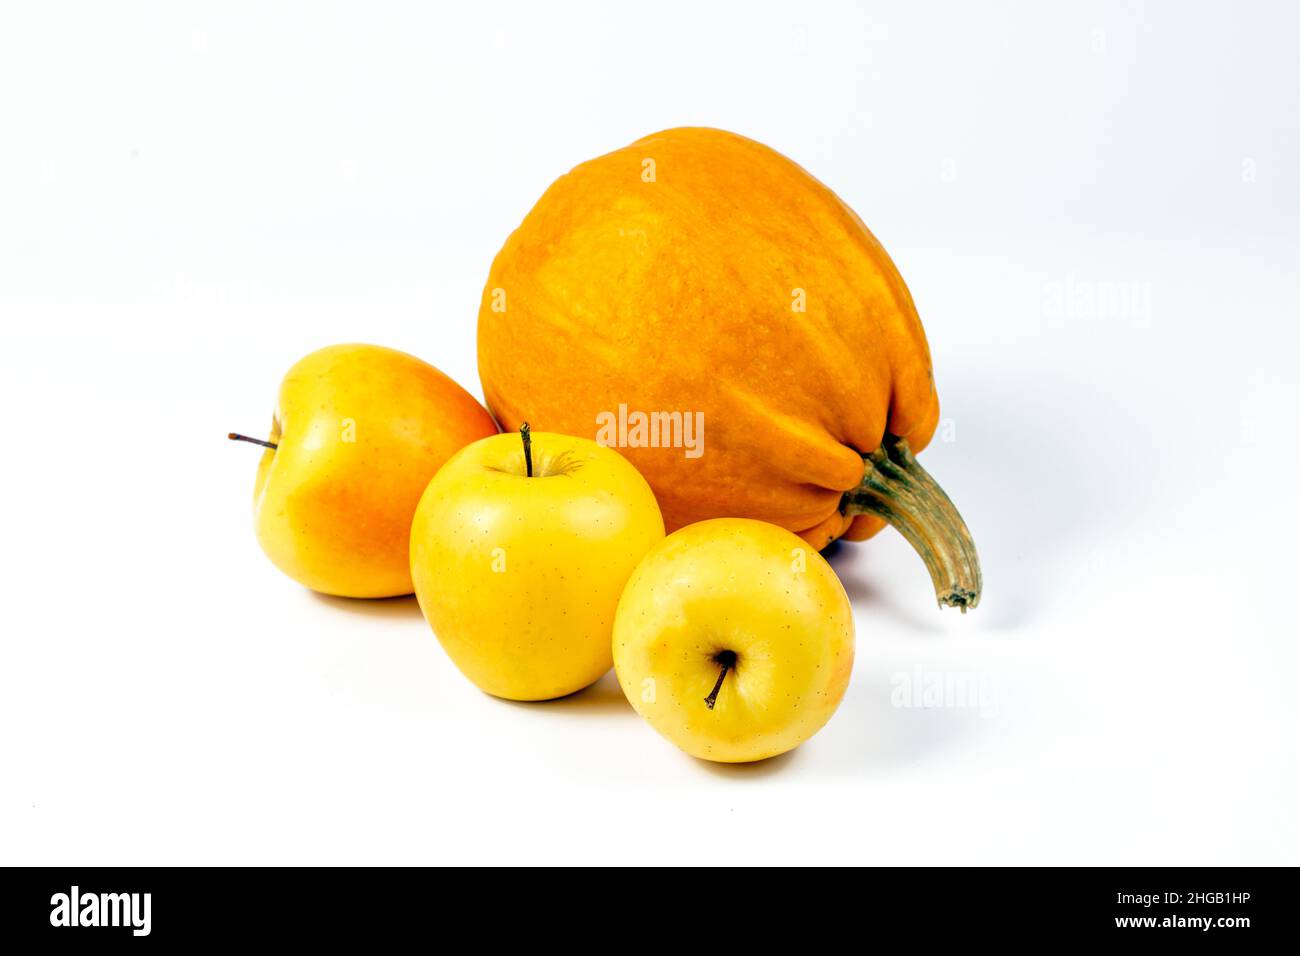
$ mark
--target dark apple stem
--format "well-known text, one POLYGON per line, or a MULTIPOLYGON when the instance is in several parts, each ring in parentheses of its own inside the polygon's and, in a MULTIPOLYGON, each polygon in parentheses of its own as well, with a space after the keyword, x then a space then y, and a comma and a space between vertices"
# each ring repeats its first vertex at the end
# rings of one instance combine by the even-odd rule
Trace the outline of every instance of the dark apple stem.
POLYGON ((278 448, 277 444, 236 433, 229 433, 228 436, 230 440, 247 442, 255 444, 274 450, 278 448))
POLYGON ((736 660, 736 654, 730 650, 721 652, 712 659, 721 666, 721 671, 711 692, 704 700, 708 709, 713 709, 728 670, 734 667, 736 660))
POLYGON ((526 474, 528 478, 533 476, 531 444, 531 433, 529 424, 525 421, 520 428, 520 432, 523 444, 526 467, 526 474))

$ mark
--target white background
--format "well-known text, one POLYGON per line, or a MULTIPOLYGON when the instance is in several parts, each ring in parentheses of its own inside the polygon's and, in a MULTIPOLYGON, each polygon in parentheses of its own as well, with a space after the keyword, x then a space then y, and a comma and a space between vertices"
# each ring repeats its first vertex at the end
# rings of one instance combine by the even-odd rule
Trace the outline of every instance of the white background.
POLYGON ((712 4, 628 4, 5 4, 0 18, 0 405, 3 411, 0 650, 0 862, 56 864, 229 863, 1300 863, 1297 653, 1297 263, 1300 259, 1300 15, 1287 3, 712 4), (249 507, 257 451, 225 441, 228 430, 263 433, 282 373, 302 354, 335 341, 368 340, 418 353, 479 394, 474 353, 476 306, 492 255, 549 182, 575 164, 662 128, 685 124, 729 127, 781 149, 839 192, 880 236, 909 282, 928 330, 949 433, 923 459, 964 511, 983 554, 987 591, 976 613, 938 612, 922 564, 892 531, 833 557, 857 610, 858 662, 846 701, 826 729, 794 754, 750 767, 712 767, 682 755, 634 716, 612 680, 551 705, 508 704, 479 694, 450 664, 410 599, 366 604, 313 596, 275 571, 255 544, 249 507), (898 708, 893 692, 915 678, 977 681, 984 707, 898 708))

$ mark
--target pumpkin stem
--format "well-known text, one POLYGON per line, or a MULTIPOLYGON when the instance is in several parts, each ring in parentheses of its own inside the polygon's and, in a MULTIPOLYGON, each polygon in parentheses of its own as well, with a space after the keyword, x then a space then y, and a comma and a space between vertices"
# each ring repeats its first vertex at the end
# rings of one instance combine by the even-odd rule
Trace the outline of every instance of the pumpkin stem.
POLYGON ((917 461, 905 439, 886 434, 879 450, 864 456, 865 472, 860 485, 844 494, 840 509, 845 515, 873 514, 882 518, 898 530, 920 555, 932 578, 940 606, 958 606, 962 612, 978 606, 982 587, 982 575, 974 543, 965 523, 947 495, 917 461))
POLYGON ((274 450, 278 448, 277 444, 251 437, 236 433, 228 433, 228 440, 243 441, 259 445, 274 450))

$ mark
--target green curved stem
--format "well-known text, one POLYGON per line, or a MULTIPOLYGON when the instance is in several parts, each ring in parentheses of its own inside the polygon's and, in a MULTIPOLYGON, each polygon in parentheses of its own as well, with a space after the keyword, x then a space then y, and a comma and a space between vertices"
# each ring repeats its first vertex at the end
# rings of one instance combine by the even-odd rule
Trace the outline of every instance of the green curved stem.
POLYGON ((968 528, 948 496, 917 461, 905 439, 886 435, 878 451, 863 456, 865 471, 861 484, 843 495, 840 510, 847 515, 872 514, 880 517, 898 530, 920 555, 932 579, 940 607, 947 606, 959 607, 962 612, 978 606, 982 589, 982 575, 976 550, 968 528))

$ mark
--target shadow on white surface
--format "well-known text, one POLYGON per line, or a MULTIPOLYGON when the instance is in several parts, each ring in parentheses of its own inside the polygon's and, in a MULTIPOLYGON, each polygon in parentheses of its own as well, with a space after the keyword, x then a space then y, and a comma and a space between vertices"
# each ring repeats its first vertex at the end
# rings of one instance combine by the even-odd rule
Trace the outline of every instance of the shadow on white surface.
POLYGON ((990 728, 995 719, 969 708, 901 708, 892 705, 892 688, 889 680, 874 675, 856 679, 835 715, 817 735, 793 751, 759 762, 743 764, 723 764, 694 759, 695 766, 711 775, 741 781, 777 776, 797 766, 796 776, 805 777, 878 776, 919 765, 945 752, 963 748, 990 728))
POLYGON ((629 717, 636 717, 635 713, 627 701, 612 669, 590 686, 573 694, 547 701, 511 701, 498 698, 489 698, 506 706, 535 712, 540 715, 555 714, 571 715, 578 712, 594 715, 623 714, 629 717))
POLYGON ((892 686, 885 676, 858 674, 840 707, 826 727, 800 750, 808 751, 803 770, 811 775, 833 776, 854 775, 878 775, 922 764, 944 752, 967 747, 977 735, 987 731, 995 719, 974 709, 897 707, 892 704, 892 686))
POLYGON ((800 756, 803 746, 792 751, 760 761, 747 763, 722 763, 687 757, 700 769, 715 776, 741 781, 761 779, 782 773, 800 761, 800 756))
POLYGON ((421 611, 414 595, 389 598, 368 599, 348 598, 324 594, 317 592, 309 592, 315 600, 333 609, 355 615, 374 618, 407 619, 421 619, 421 611))
POLYGON ((1005 370, 959 388, 963 403, 962 414, 972 421, 954 444, 935 448, 933 458, 939 480, 952 490, 980 548, 985 583, 984 600, 975 612, 992 631, 1010 631, 1034 624, 1072 589, 1081 554, 1109 549, 1116 536, 1126 537, 1126 514, 1133 502, 1174 495, 1176 490, 1154 488, 1150 472, 1133 464, 1151 458, 1144 437, 1155 429, 1142 409, 1128 407, 1102 389, 1090 390, 1066 381, 1036 384, 1032 377, 1017 391, 995 383, 1016 380, 1016 370, 1005 370), (1125 422, 1122 435, 1112 424, 1125 422))
MULTIPOLYGON (((945 632, 933 615, 935 608, 932 603, 915 609, 908 609, 903 602, 891 598, 887 589, 879 583, 871 580, 873 557, 873 543, 878 554, 880 545, 873 539, 866 542, 835 542, 822 552, 837 574, 856 612, 865 609, 882 612, 918 635, 939 636, 945 632)), ((885 529, 881 534, 893 533, 891 529, 885 529)))
MULTIPOLYGON (((967 521, 979 549, 985 584, 980 607, 971 613, 987 631, 1015 631, 1035 622, 1071 588, 1082 555, 1105 555, 1125 539, 1129 512, 1141 502, 1168 504, 1181 494, 1178 487, 1161 487, 1151 462, 1163 451, 1152 438, 1159 433, 1149 413, 1124 405, 1107 392, 1061 382, 1037 384, 1025 370, 1003 370, 970 382, 949 382, 957 423, 954 440, 946 444, 938 438, 920 455, 923 463, 950 494, 967 521), (1023 388, 1012 391, 999 383, 1023 379, 1023 388), (1123 420, 1122 432, 1111 424, 1123 420)), ((919 636, 948 633, 931 602, 903 602, 889 585, 893 558, 881 558, 894 531, 887 529, 864 543, 835 543, 825 553, 856 607, 880 611, 919 636)), ((922 573, 920 559, 913 555, 914 571, 922 573)))

